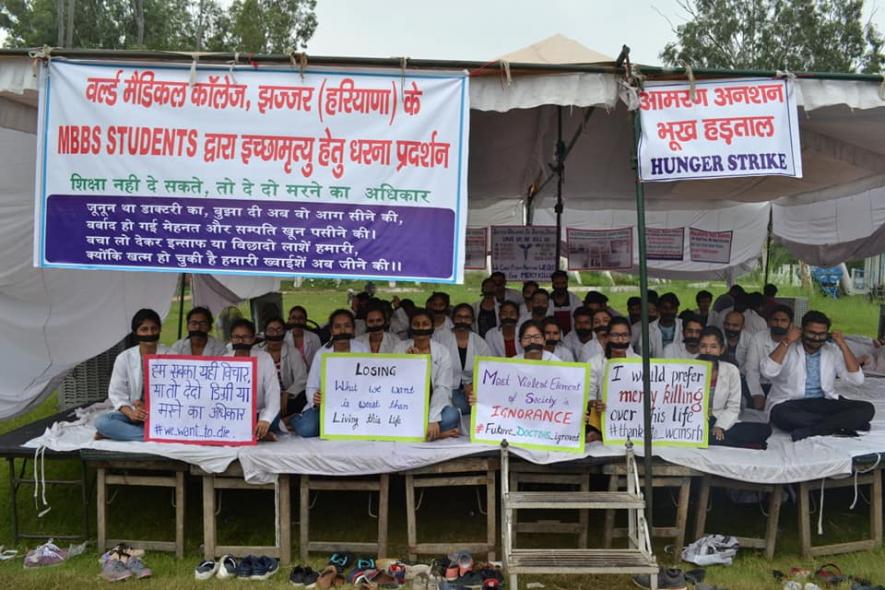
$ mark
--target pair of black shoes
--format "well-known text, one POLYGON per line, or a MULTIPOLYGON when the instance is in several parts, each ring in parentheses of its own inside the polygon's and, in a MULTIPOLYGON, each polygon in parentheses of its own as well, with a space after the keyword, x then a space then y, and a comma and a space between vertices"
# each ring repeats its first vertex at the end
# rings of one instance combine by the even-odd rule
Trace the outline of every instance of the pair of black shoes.
POLYGON ((292 568, 289 578, 290 584, 297 587, 310 587, 314 586, 320 574, 311 568, 312 567, 299 565, 292 568))

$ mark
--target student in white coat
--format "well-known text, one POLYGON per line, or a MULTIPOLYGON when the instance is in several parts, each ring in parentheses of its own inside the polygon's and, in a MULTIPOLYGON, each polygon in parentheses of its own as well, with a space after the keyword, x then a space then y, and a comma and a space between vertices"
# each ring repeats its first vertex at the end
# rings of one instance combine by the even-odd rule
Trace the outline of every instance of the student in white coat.
POLYGON ((573 293, 568 290, 568 275, 566 271, 558 270, 551 274, 552 291, 550 300, 551 314, 560 326, 563 334, 569 333, 572 329, 572 325, 573 313, 577 308, 583 306, 581 300, 573 293))
POLYGON ((501 305, 506 301, 511 301, 519 305, 523 302, 522 294, 517 290, 507 287, 507 279, 505 273, 499 271, 495 271, 489 277, 494 281, 496 288, 496 298, 501 305))
MULTIPOLYGON (((678 297, 673 293, 665 293, 659 297, 657 305, 658 319, 649 323, 650 357, 661 358, 665 347, 672 342, 680 342, 682 338, 681 323, 677 318, 679 305, 678 297)), ((639 355, 642 351, 641 330, 634 330, 632 335, 634 348, 639 355)))
POLYGON ((435 331, 440 330, 451 330, 453 326, 452 321, 449 316, 450 298, 447 292, 434 292, 426 301, 426 310, 430 313, 433 320, 433 328, 435 331))
POLYGON ((486 278, 482 283, 482 298, 472 305, 475 321, 474 329, 480 337, 484 338, 487 332, 499 325, 499 312, 500 304, 495 297, 495 285, 491 278, 486 278))
POLYGON ((394 296, 393 301, 397 306, 391 315, 389 331, 397 336, 401 340, 408 337, 410 315, 415 310, 415 305, 413 301, 407 298, 400 300, 394 296))
POLYGON ((356 338, 357 341, 367 346, 372 353, 382 353, 386 354, 393 353, 401 340, 398 336, 390 332, 386 331, 387 325, 387 317, 383 306, 370 304, 366 312, 366 333, 356 338))
POLYGON ((519 345, 516 328, 518 319, 518 306, 512 302, 507 301, 499 307, 500 325, 486 333, 485 339, 491 351, 493 356, 505 358, 513 357, 521 352, 519 345))
POLYGON ((545 340, 545 350, 553 354, 565 362, 575 362, 575 359, 570 349, 562 343, 562 331, 556 319, 552 317, 547 317, 542 324, 545 340))
POLYGON ((742 396, 740 374, 736 366, 730 363, 720 361, 725 350, 723 333, 717 328, 712 326, 702 329, 699 347, 701 352, 697 359, 712 362, 711 389, 709 407, 709 416, 710 430, 709 443, 713 445, 760 449, 767 449, 767 440, 772 432, 769 424, 756 422, 738 422, 742 396))
POLYGON ((451 438, 460 436, 461 414, 453 404, 452 396, 453 378, 453 361, 447 347, 432 338, 434 332, 432 315, 427 310, 416 310, 411 318, 410 331, 411 338, 400 343, 397 348, 397 354, 428 354, 431 358, 431 392, 427 434, 427 439, 431 441, 443 438, 451 438))
POLYGON ((277 419, 280 413, 281 391, 280 382, 273 359, 268 353, 255 347, 256 331, 254 324, 250 321, 245 319, 239 319, 231 324, 231 344, 233 350, 225 355, 229 357, 246 357, 251 356, 257 358, 257 373, 254 377, 257 382, 257 391, 256 406, 258 413, 258 419, 256 424, 255 433, 257 439, 272 441, 277 439, 271 430, 271 426, 277 419))
POLYGON ((322 344, 318 335, 307 327, 308 316, 305 308, 299 305, 292 307, 289 311, 287 327, 287 333, 285 337, 285 341, 299 351, 307 367, 311 366, 315 354, 321 348, 322 344))
POLYGON ((344 309, 339 309, 332 312, 329 319, 329 325, 331 340, 316 353, 310 366, 305 392, 306 400, 306 405, 302 413, 290 416, 288 422, 290 429, 304 438, 318 437, 320 432, 320 407, 322 396, 321 389, 322 367, 322 358, 328 353, 368 353, 370 349, 362 343, 355 340, 355 318, 351 311, 344 309))
POLYGON ((534 294, 540 287, 536 281, 530 280, 523 282, 521 293, 522 293, 522 299, 519 305, 519 317, 530 315, 531 309, 532 298, 534 294))
POLYGON ((858 362, 845 341, 841 331, 830 332, 831 322, 825 314, 811 310, 802 317, 801 328, 792 327, 783 341, 762 361, 761 374, 773 382, 766 405, 772 425, 791 433, 794 442, 811 436, 840 435, 857 436, 859 431, 868 431, 875 412, 874 406, 868 402, 843 398, 835 391, 835 377, 856 387, 863 384, 864 376, 858 362))
POLYGON ((474 362, 474 358, 478 356, 491 356, 491 352, 486 341, 473 331, 474 324, 473 307, 465 302, 455 306, 452 313, 454 329, 446 331, 436 331, 433 336, 433 340, 444 346, 448 350, 452 366, 452 403, 460 412, 462 416, 470 413, 470 407, 467 401, 467 394, 472 390, 474 362))
POLYGON ((186 316, 186 324, 188 332, 188 336, 175 342, 171 347, 171 352, 175 354, 199 356, 222 356, 228 352, 224 343, 216 339, 209 334, 213 324, 213 319, 211 311, 204 307, 193 307, 186 316))
POLYGON ((631 326, 629 320, 623 317, 613 318, 607 327, 606 345, 603 353, 590 358, 590 374, 588 398, 589 411, 586 438, 587 442, 602 440, 601 431, 601 415, 604 410, 604 405, 602 401, 602 382, 604 375, 606 362, 610 359, 619 359, 637 357, 631 346, 631 326))
MULTIPOLYGON (((307 368, 301 355, 293 346, 285 341, 285 323, 280 317, 268 318, 264 326, 264 341, 254 346, 254 350, 263 351, 269 354, 274 364, 280 387, 280 419, 285 421, 289 416, 300 412, 306 404, 305 391, 307 379, 307 368)), ((277 430, 277 421, 273 421, 271 431, 277 430)))
POLYGON ((170 349, 158 343, 161 329, 161 321, 159 316, 154 310, 143 308, 134 315, 131 322, 131 330, 139 344, 125 350, 116 357, 108 388, 108 399, 113 407, 113 411, 98 416, 95 422, 96 438, 104 438, 122 441, 144 441, 144 422, 147 417, 144 403, 143 356, 151 354, 170 354, 170 349))
POLYGON ((583 345, 577 358, 579 362, 589 362, 592 357, 599 355, 604 354, 605 345, 607 341, 608 327, 614 317, 607 309, 601 308, 592 312, 591 323, 593 333, 593 337, 590 341, 583 345))
POLYGON ((682 321, 682 337, 681 341, 675 341, 666 346, 663 353, 663 358, 668 359, 684 359, 688 360, 697 358, 699 351, 698 345, 699 345, 701 333, 704 327, 701 321, 693 315, 690 315, 682 321))
POLYGON ((582 350, 585 345, 596 338, 592 330, 592 311, 585 307, 579 307, 573 314, 573 329, 567 334, 562 339, 564 345, 570 349, 575 359, 579 359, 581 355, 582 350))
POLYGON ((528 315, 522 315, 518 321, 517 332, 523 323, 530 320, 541 323, 547 317, 552 316, 552 309, 549 294, 545 289, 537 289, 532 296, 531 305, 528 315))
POLYGON ((771 382, 761 374, 761 364, 786 337, 793 320, 793 310, 787 305, 777 305, 772 309, 768 322, 769 330, 765 332, 758 332, 749 338, 750 343, 744 364, 748 391, 753 401, 753 407, 757 410, 764 410, 766 402, 766 398, 771 388, 771 382))

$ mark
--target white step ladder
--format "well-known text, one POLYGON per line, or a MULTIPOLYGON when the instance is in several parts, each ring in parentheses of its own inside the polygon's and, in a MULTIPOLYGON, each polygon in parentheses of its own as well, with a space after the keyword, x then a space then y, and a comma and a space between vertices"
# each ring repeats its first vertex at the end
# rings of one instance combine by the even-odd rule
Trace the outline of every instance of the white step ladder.
POLYGON ((509 574, 510 590, 517 590, 518 574, 649 574, 651 590, 657 590, 657 576, 659 568, 652 552, 648 528, 644 514, 645 503, 640 490, 637 470, 632 445, 628 440, 626 451, 626 472, 627 490, 622 492, 529 492, 509 491, 509 452, 507 440, 501 443, 502 542, 505 573, 509 574), (628 510, 628 548, 616 549, 521 549, 513 547, 513 512, 522 509, 551 509, 628 510))

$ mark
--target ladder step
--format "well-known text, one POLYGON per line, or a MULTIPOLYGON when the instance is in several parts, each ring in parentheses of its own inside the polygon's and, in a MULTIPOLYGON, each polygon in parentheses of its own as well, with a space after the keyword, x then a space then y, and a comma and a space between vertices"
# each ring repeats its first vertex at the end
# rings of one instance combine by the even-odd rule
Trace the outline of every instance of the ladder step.
POLYGON ((507 559, 508 571, 515 573, 642 573, 656 574, 658 570, 658 566, 654 558, 649 559, 637 550, 619 549, 513 549, 507 559))
POLYGON ((523 509, 643 509, 645 505, 644 501, 640 496, 624 492, 512 492, 503 495, 504 510, 523 509))

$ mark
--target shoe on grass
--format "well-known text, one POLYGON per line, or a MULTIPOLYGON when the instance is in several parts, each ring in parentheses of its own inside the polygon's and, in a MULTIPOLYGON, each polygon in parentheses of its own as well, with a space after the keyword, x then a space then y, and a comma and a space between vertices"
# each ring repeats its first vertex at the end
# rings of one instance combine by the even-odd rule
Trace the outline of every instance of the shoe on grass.
POLYGON ((279 568, 278 560, 267 556, 261 556, 254 559, 252 566, 252 572, 248 579, 255 580, 266 580, 276 573, 279 568))
POLYGON ((152 570, 145 565, 140 557, 131 557, 126 565, 128 568, 137 579, 147 578, 152 576, 152 570))
POLYGON ((216 575, 221 564, 212 560, 206 560, 197 565, 194 571, 195 580, 208 580, 216 575))
MULTIPOLYGON (((685 590, 687 585, 685 576, 681 570, 677 568, 671 568, 667 569, 661 568, 657 576, 657 587, 661 590, 685 590)), ((647 589, 651 589, 650 576, 646 574, 633 576, 632 582, 639 587, 647 589)))
POLYGON ((317 587, 317 582, 319 577, 319 573, 314 570, 310 566, 305 567, 303 577, 304 584, 306 589, 311 590, 317 587))
POLYGON ((133 572, 120 560, 113 559, 107 561, 103 566, 100 576, 105 580, 109 582, 116 582, 125 580, 133 576, 133 572))
POLYGON ((247 555, 238 562, 236 568, 236 577, 239 579, 251 579, 257 557, 253 555, 247 555))
POLYGON ((229 554, 223 556, 218 563, 218 567, 216 576, 220 579, 231 579, 237 577, 237 570, 238 564, 235 558, 229 554))

